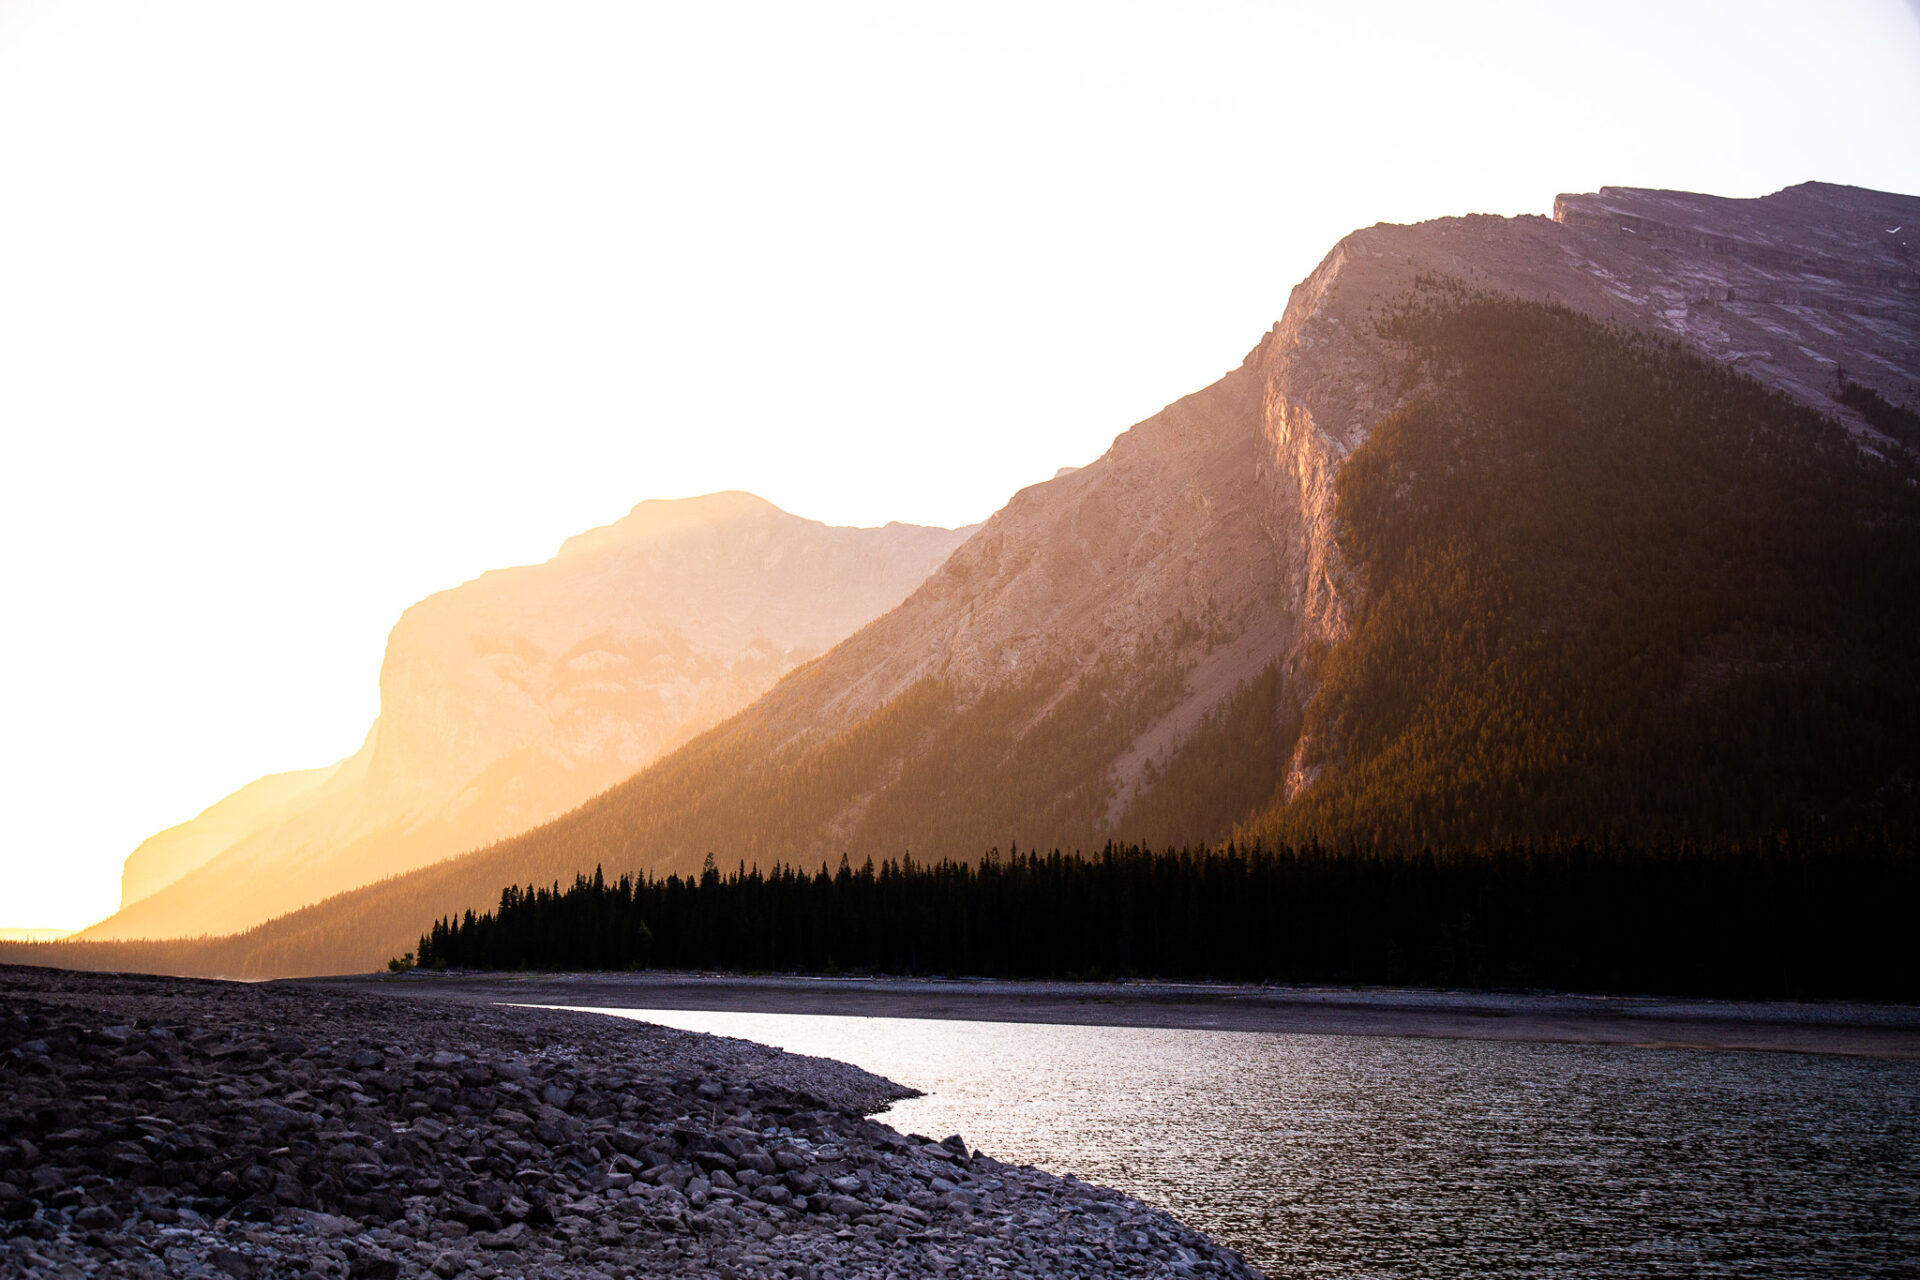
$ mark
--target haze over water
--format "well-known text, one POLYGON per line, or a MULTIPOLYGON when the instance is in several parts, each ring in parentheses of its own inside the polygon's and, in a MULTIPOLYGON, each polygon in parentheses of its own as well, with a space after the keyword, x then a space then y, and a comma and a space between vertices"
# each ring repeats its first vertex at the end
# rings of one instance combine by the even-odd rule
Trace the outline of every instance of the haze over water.
POLYGON ((926 1092, 880 1117, 900 1130, 941 1138, 954 1131, 998 1158, 1111 1185, 1171 1211, 1277 1276, 1462 1276, 1545 1277, 1744 1276, 1848 1277, 1907 1274, 1920 1250, 1920 1063, 1813 1055, 801 1015, 606 1009, 602 1012, 842 1059, 926 1092))

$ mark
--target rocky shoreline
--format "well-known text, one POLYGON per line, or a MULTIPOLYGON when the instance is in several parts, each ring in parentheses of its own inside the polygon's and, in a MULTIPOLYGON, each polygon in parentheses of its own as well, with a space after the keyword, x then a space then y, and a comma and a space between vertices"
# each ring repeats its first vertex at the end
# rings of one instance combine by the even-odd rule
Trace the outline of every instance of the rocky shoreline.
POLYGON ((266 986, 0 966, 0 1272, 38 1276, 187 1276, 221 1280, 391 1280, 396 1277, 780 1277, 1258 1275, 1237 1256, 1160 1212, 1106 1189, 997 1161, 960 1141, 899 1134, 868 1115, 910 1091, 846 1064, 593 1015, 408 999, 376 989, 266 986))

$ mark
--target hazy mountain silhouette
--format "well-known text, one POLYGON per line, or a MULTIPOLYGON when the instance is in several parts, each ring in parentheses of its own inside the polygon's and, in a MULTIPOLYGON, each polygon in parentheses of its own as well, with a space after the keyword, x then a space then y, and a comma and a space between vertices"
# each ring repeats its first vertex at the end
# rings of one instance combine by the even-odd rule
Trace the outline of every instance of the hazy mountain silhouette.
POLYGON ((291 817, 290 809, 340 770, 337 765, 272 775, 260 778, 205 809, 194 818, 149 837, 125 860, 122 879, 122 908, 149 897, 242 840, 291 817))
POLYGON ((622 520, 571 539, 546 563, 494 571, 410 607, 392 631, 381 672, 381 713, 360 752, 329 768, 261 779, 184 824, 147 840, 127 861, 123 910, 82 935, 93 939, 231 932, 337 892, 510 836, 564 812, 752 701, 781 675, 901 601, 969 532, 893 524, 879 529, 835 528, 791 515, 747 493, 721 493, 693 499, 643 502, 622 520))

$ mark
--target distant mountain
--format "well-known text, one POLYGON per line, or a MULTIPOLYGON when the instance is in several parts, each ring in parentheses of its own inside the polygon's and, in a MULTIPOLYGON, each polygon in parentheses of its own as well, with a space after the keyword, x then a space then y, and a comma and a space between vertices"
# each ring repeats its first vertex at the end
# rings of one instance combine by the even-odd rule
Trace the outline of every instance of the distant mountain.
POLYGON ((123 864, 121 909, 153 895, 247 837, 290 818, 290 808, 340 771, 337 765, 261 777, 209 807, 194 818, 151 836, 131 853, 123 864))
POLYGON ((410 608, 392 631, 381 673, 381 713, 360 752, 332 767, 260 779, 186 823, 148 839, 127 861, 122 911, 83 933, 86 938, 165 937, 238 930, 340 891, 509 837, 559 815, 749 703, 784 673, 901 602, 970 532, 893 524, 879 529, 834 528, 788 514, 748 493, 723 493, 695 499, 645 502, 612 525, 573 538, 546 564, 494 571, 410 608))
POLYGON ((360 967, 405 948, 432 917, 491 904, 504 884, 569 880, 579 871, 695 872, 709 854, 725 864, 977 856, 989 847, 1266 838, 1475 843, 1517 833, 1708 837, 1795 821, 1884 815, 1910 792, 1919 683, 1908 584, 1920 576, 1914 460, 1920 398, 1920 199, 1809 183, 1756 201, 1622 189, 1559 199, 1554 219, 1469 217, 1354 232, 1295 290, 1282 319, 1234 371, 1121 435, 1098 461, 1021 492, 905 600, 735 715, 564 817, 486 850, 343 896, 220 946, 218 965, 260 973, 360 967))

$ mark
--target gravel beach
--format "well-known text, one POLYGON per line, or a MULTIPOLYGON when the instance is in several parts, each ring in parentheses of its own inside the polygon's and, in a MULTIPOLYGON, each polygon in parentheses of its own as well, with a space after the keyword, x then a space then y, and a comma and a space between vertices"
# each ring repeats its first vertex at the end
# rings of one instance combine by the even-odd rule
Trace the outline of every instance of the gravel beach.
POLYGON ((902 1135, 868 1116, 909 1091, 847 1064, 594 1015, 502 1007, 477 1000, 421 1000, 386 985, 259 985, 0 966, 0 1273, 39 1276, 194 1276, 214 1280, 544 1277, 773 1277, 1258 1275, 1239 1258, 1160 1212, 1106 1189, 999 1162, 954 1136, 902 1135))

